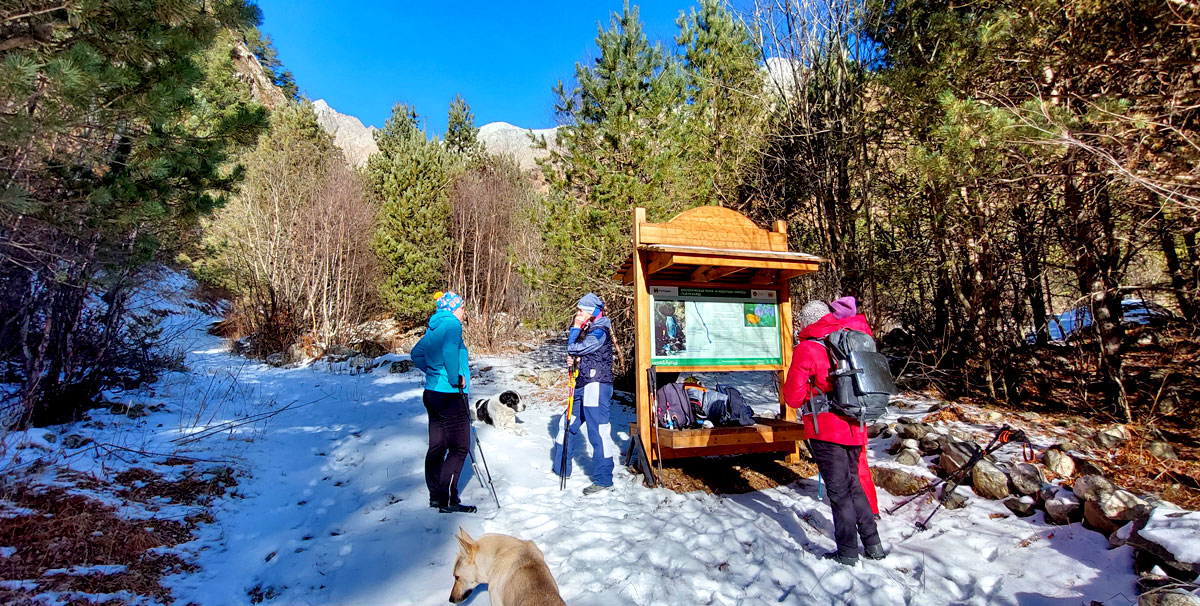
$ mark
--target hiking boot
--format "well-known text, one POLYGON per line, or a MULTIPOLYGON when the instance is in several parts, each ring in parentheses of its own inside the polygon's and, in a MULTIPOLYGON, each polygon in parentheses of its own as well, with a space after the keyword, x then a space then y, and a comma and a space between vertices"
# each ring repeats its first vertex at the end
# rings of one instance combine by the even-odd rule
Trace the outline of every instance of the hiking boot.
POLYGON ((474 506, 459 503, 456 504, 439 507, 439 513, 475 513, 478 509, 474 506))
POLYGON ((430 499, 429 503, 429 507, 439 509, 445 506, 444 502, 434 499, 430 499))
POLYGON ((880 560, 885 558, 889 553, 883 548, 882 544, 865 545, 865 557, 874 560, 880 560))
POLYGON ((823 555, 823 559, 829 559, 843 565, 852 567, 857 565, 858 560, 857 556, 843 556, 836 552, 830 552, 823 555))
POLYGON ((584 496, 590 495, 607 490, 612 488, 612 485, 604 486, 599 485, 594 483, 582 490, 584 496))

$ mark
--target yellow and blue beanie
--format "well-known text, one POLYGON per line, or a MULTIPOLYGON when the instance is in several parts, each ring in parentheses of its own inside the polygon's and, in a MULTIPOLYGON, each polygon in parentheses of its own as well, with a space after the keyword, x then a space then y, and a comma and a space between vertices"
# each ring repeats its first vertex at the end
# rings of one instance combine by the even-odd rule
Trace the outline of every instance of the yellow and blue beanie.
POLYGON ((452 291, 448 291, 437 295, 436 308, 439 312, 443 310, 452 312, 463 306, 464 302, 462 297, 452 291))

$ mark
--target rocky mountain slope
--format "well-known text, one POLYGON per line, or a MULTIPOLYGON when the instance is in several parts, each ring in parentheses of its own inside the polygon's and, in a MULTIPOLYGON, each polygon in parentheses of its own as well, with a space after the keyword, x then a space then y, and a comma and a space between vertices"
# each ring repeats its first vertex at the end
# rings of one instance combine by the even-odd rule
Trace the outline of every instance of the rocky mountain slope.
POLYGON ((505 122, 493 122, 480 127, 478 137, 491 155, 511 155, 523 170, 536 169, 536 160, 549 156, 549 150, 555 146, 557 127, 546 129, 524 129, 505 122), (545 149, 537 149, 534 142, 530 137, 530 133, 537 139, 545 141, 549 147, 545 149))
POLYGON ((364 166, 370 154, 379 150, 373 135, 375 126, 365 126, 358 118, 338 112, 328 105, 324 99, 318 99, 313 104, 319 124, 334 137, 334 144, 341 148, 349 164, 356 167, 364 166))

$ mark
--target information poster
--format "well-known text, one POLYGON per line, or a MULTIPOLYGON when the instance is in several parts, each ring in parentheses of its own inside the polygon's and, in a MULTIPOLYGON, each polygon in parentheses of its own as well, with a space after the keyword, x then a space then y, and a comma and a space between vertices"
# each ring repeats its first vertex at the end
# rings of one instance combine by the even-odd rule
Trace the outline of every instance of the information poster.
POLYGON ((771 290, 703 288, 650 286, 650 295, 653 349, 650 363, 663 367, 769 365, 782 365, 777 291, 771 290))

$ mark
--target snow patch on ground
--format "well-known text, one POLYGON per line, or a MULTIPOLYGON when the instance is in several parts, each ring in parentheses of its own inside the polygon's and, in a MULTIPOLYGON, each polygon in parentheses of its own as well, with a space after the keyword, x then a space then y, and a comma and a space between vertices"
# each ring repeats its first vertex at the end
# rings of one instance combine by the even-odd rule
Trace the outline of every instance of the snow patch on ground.
MULTIPOLYGON (((528 406, 518 417, 525 436, 479 424, 476 428, 502 506, 498 510, 468 463, 461 483, 463 501, 480 507, 476 515, 442 514, 428 507, 423 471, 428 425, 421 399, 423 375, 418 371, 390 375, 387 364, 366 375, 333 374, 320 365, 277 369, 229 354, 221 340, 205 333, 212 311, 165 298, 151 307, 169 309, 187 370, 168 373, 151 388, 111 395, 128 404, 160 404, 163 410, 138 419, 94 410, 86 423, 57 428, 56 465, 101 477, 180 455, 238 469, 237 494, 217 501, 210 510, 215 520, 181 548, 200 571, 167 578, 177 601, 205 606, 247 602, 249 595, 266 596, 266 603, 433 605, 448 599, 460 525, 475 536, 493 531, 534 541, 543 552, 565 600, 572 605, 681 604, 890 604, 1066 605, 1135 595, 1131 547, 1109 548, 1106 538, 1079 526, 1048 526, 1041 516, 1015 519, 1001 503, 974 498, 966 508, 938 513, 927 532, 915 532, 914 523, 928 515, 932 504, 914 504, 880 520, 880 529, 890 557, 848 568, 820 557, 834 548, 829 507, 818 496, 815 478, 769 490, 726 496, 643 488, 640 478, 617 466, 614 489, 587 498, 581 494, 591 464, 584 449, 577 451, 576 472, 563 491, 550 471, 550 448, 566 394, 549 394, 516 377, 519 371, 563 358, 559 350, 534 352, 527 357, 473 358, 475 401, 514 388, 528 406), (95 443, 70 451, 61 448, 62 434, 83 433, 95 443)), ((739 387, 756 412, 777 411, 774 379, 765 372, 721 377, 739 387)), ((612 439, 622 451, 628 448, 632 408, 613 406, 612 439)), ((19 449, 5 448, 0 468, 27 465, 19 449)), ((155 514, 182 517, 198 507, 171 506, 155 514)), ((887 439, 871 442, 872 460, 881 462, 887 439)), ((880 491, 881 510, 900 500, 880 491)), ((142 508, 127 507, 130 517, 149 516, 142 508)), ((478 594, 467 603, 485 604, 478 594)))

